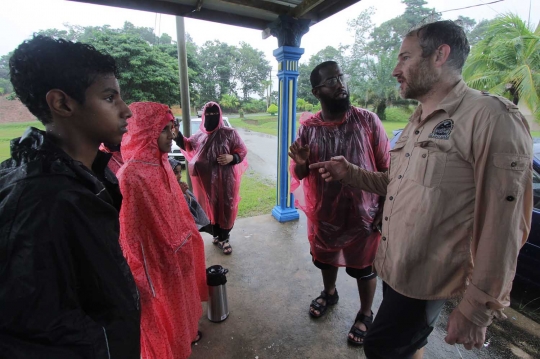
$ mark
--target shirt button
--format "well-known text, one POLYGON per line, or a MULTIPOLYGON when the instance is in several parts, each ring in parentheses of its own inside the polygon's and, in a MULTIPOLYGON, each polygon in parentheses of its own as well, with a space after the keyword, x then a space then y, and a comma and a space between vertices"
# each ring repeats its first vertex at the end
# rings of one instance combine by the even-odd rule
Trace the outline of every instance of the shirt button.
POLYGON ((401 179, 403 176, 402 175, 398 175, 398 179, 401 179))
POLYGON ((390 195, 389 200, 393 200, 393 196, 391 196, 390 195))
POLYGON ((407 153, 406 152, 405 157, 409 157, 410 155, 411 154, 407 153))
POLYGON ((510 201, 514 201, 515 198, 512 196, 508 196, 507 195, 506 200, 512 202, 510 201))
POLYGON ((388 217, 385 217, 385 221, 388 221, 388 217))
POLYGON ((417 135, 421 132, 418 130, 417 130, 413 133, 417 135))
POLYGON ((386 237, 383 236, 382 239, 384 241, 386 241, 386 237))
POLYGON ((427 156, 428 155, 424 154, 423 153, 422 158, 426 158, 427 156))
POLYGON ((511 167, 516 167, 517 165, 517 163, 516 162, 512 162, 511 165, 511 167))

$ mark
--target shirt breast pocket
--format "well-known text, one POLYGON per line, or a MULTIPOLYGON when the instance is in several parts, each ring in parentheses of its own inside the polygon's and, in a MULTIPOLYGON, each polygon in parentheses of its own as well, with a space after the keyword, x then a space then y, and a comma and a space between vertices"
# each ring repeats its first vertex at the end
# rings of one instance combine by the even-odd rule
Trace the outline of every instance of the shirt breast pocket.
POLYGON ((400 140, 394 145, 393 149, 390 150, 390 158, 389 179, 393 179, 398 170, 399 158, 402 156, 403 148, 407 142, 407 136, 402 136, 405 138, 400 138, 400 140))
POLYGON ((436 143, 431 141, 416 142, 410 164, 410 179, 419 184, 425 187, 432 188, 440 186, 445 171, 447 159, 447 153, 440 150, 436 143))

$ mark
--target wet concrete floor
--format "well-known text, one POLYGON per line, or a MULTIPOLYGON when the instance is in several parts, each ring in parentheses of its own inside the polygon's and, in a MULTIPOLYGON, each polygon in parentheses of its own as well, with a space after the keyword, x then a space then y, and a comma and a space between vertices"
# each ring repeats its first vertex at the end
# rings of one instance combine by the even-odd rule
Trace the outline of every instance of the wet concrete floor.
MULTIPOLYGON (((320 271, 312 265, 309 253, 305 216, 301 213, 299 221, 280 224, 269 215, 239 219, 231 233, 232 255, 226 257, 211 243, 212 237, 204 233, 207 266, 219 264, 229 269, 227 288, 230 317, 222 323, 212 323, 206 317, 206 304, 203 305, 204 315, 199 324, 204 338, 193 347, 192 359, 259 359, 274 358, 278 359, 313 358, 365 358, 362 348, 349 345, 345 339, 359 307, 359 299, 355 280, 347 275, 343 268, 339 271, 337 285, 340 297, 339 303, 328 310, 324 317, 317 319, 311 318, 308 313, 309 303, 322 291, 322 281, 320 271)), ((497 322, 488 329, 488 340, 485 347, 479 350, 467 351, 461 346, 451 346, 444 343, 446 320, 454 305, 448 302, 430 339, 424 358, 429 359, 489 358, 494 359, 519 358, 540 358, 540 325, 510 309, 506 310, 507 320, 497 322)), ((373 310, 375 314, 382 299, 381 284, 379 279, 373 310)))

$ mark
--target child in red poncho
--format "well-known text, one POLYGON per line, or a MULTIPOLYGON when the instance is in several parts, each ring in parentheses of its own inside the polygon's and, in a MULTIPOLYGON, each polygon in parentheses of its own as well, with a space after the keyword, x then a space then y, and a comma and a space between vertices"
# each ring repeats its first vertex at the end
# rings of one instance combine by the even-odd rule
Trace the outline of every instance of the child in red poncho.
POLYGON ((121 234, 120 242, 140 292, 141 302, 141 355, 143 359, 177 359, 190 357, 192 342, 199 340, 202 334, 198 330, 198 322, 202 314, 201 301, 206 300, 205 266, 204 245, 167 158, 173 140, 172 127, 173 117, 168 107, 162 104, 146 102, 130 104, 133 117, 129 120, 128 131, 122 141, 122 153, 125 163, 117 173, 124 200, 120 215, 121 234))

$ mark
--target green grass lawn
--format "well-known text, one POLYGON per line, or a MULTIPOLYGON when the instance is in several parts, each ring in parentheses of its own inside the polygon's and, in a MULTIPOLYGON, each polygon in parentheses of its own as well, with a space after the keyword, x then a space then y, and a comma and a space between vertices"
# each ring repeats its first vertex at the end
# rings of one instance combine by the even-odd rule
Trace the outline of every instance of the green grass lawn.
POLYGON ((238 217, 247 217, 271 213, 272 208, 276 205, 276 189, 275 184, 262 178, 257 174, 251 170, 248 170, 242 178, 240 192, 241 200, 239 204, 239 208, 238 217))
POLYGON ((29 126, 32 126, 43 130, 44 126, 38 121, 31 122, 0 124, 0 162, 1 162, 10 157, 10 141, 15 138, 20 137, 29 126))
MULTIPOLYGON (((256 173, 253 171, 248 169, 242 178, 240 189, 240 195, 241 199, 239 206, 238 217, 248 217, 271 213, 271 211, 276 204, 276 189, 275 184, 262 178, 256 173)), ((182 169, 182 177, 183 181, 186 181, 186 170, 182 169)))

